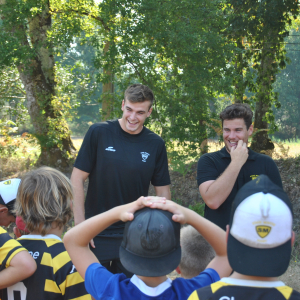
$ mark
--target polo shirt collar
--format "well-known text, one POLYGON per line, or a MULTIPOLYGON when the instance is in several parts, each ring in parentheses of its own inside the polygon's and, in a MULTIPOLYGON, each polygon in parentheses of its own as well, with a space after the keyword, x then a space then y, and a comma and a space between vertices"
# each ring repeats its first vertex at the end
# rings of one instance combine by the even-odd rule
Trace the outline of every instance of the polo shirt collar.
MULTIPOLYGON (((220 150, 220 154, 221 158, 231 158, 230 154, 227 152, 226 147, 224 147, 220 150)), ((247 160, 252 160, 254 161, 256 159, 257 153, 252 150, 248 147, 249 153, 248 151, 249 155, 247 160)))

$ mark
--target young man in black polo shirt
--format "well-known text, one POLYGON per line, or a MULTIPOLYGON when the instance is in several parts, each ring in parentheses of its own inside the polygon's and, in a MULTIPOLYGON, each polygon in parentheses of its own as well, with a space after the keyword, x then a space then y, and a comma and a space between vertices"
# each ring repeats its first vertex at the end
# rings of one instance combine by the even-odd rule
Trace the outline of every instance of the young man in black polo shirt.
MULTIPOLYGON (((156 195, 170 199, 170 182, 166 149, 164 141, 156 134, 144 127, 144 123, 151 113, 154 96, 150 88, 140 84, 135 84, 127 88, 122 105, 123 114, 121 119, 98 123, 91 126, 86 135, 76 160, 71 178, 74 191, 74 217, 76 225, 87 219, 104 212, 114 207, 128 203, 133 201, 141 196, 147 196, 150 182, 155 186, 156 195), (83 183, 89 177, 89 184, 85 204, 83 183)), ((128 276, 131 276, 122 266, 119 260, 119 247, 123 238, 124 222, 117 222, 108 228, 91 241, 92 250, 103 266, 113 273, 124 273, 128 276)))
POLYGON ((239 189, 245 184, 262 174, 268 175, 271 180, 277 185, 282 187, 281 178, 277 167, 274 161, 269 156, 257 153, 247 147, 249 137, 253 132, 252 118, 253 114, 250 108, 247 104, 234 104, 227 107, 220 115, 222 122, 225 147, 218 151, 201 156, 198 163, 197 178, 200 193, 205 203, 205 217, 225 230, 229 220, 230 211, 232 202, 239 189))

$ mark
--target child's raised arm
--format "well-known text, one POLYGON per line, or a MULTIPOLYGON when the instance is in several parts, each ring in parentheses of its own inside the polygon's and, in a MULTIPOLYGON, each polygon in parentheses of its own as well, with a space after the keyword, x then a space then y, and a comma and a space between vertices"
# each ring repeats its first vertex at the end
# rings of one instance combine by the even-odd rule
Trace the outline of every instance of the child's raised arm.
POLYGON ((140 197, 139 199, 131 203, 117 207, 91 218, 77 225, 66 233, 63 240, 67 251, 70 256, 72 261, 80 275, 85 279, 85 273, 87 269, 92 263, 99 262, 95 255, 90 250, 88 245, 91 239, 114 223, 121 220, 121 221, 125 222, 133 220, 134 212, 144 207, 149 206, 156 201, 161 202, 165 202, 165 198, 157 197, 140 197))
POLYGON ((170 211, 173 215, 172 219, 176 222, 183 224, 189 224, 195 228, 207 241, 213 248, 215 250, 216 254, 215 258, 210 262, 206 268, 211 268, 217 271, 220 277, 229 276, 232 270, 229 264, 227 256, 227 250, 226 235, 225 231, 216 225, 199 215, 195 212, 187 208, 181 206, 171 201, 168 200, 164 203, 154 203, 149 207, 153 208, 157 208, 170 211))

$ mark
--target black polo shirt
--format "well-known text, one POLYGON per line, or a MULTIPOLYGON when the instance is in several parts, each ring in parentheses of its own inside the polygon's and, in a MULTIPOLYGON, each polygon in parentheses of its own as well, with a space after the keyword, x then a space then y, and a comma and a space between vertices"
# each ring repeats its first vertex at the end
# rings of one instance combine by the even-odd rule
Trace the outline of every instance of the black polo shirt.
MULTIPOLYGON (((269 156, 257 153, 248 148, 249 150, 249 156, 246 162, 241 169, 233 188, 227 199, 224 202, 219 208, 215 210, 211 209, 207 206, 205 206, 205 217, 225 230, 227 224, 229 224, 231 205, 239 189, 245 184, 260 175, 263 174, 267 175, 274 183, 281 187, 282 187, 282 181, 277 167, 274 161, 269 156)), ((218 151, 202 155, 198 161, 197 174, 197 180, 198 186, 207 181, 216 180, 225 170, 231 162, 231 157, 225 147, 218 151)))

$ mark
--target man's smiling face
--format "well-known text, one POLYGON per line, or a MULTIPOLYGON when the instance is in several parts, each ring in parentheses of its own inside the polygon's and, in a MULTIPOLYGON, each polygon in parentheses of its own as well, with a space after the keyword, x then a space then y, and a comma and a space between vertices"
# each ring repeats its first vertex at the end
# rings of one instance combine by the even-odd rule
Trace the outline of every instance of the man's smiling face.
POLYGON ((123 130, 131 134, 137 134, 141 132, 143 128, 143 125, 147 117, 149 117, 152 111, 151 102, 147 100, 143 102, 131 102, 128 100, 123 100, 122 104, 122 108, 123 114, 121 121, 120 119, 120 124, 123 130))
POLYGON ((226 149, 230 154, 231 150, 231 149, 235 149, 239 140, 243 140, 247 145, 249 136, 251 136, 253 132, 253 127, 252 123, 248 130, 247 128, 243 118, 239 118, 238 119, 226 120, 223 121, 223 138, 225 145, 226 149))

